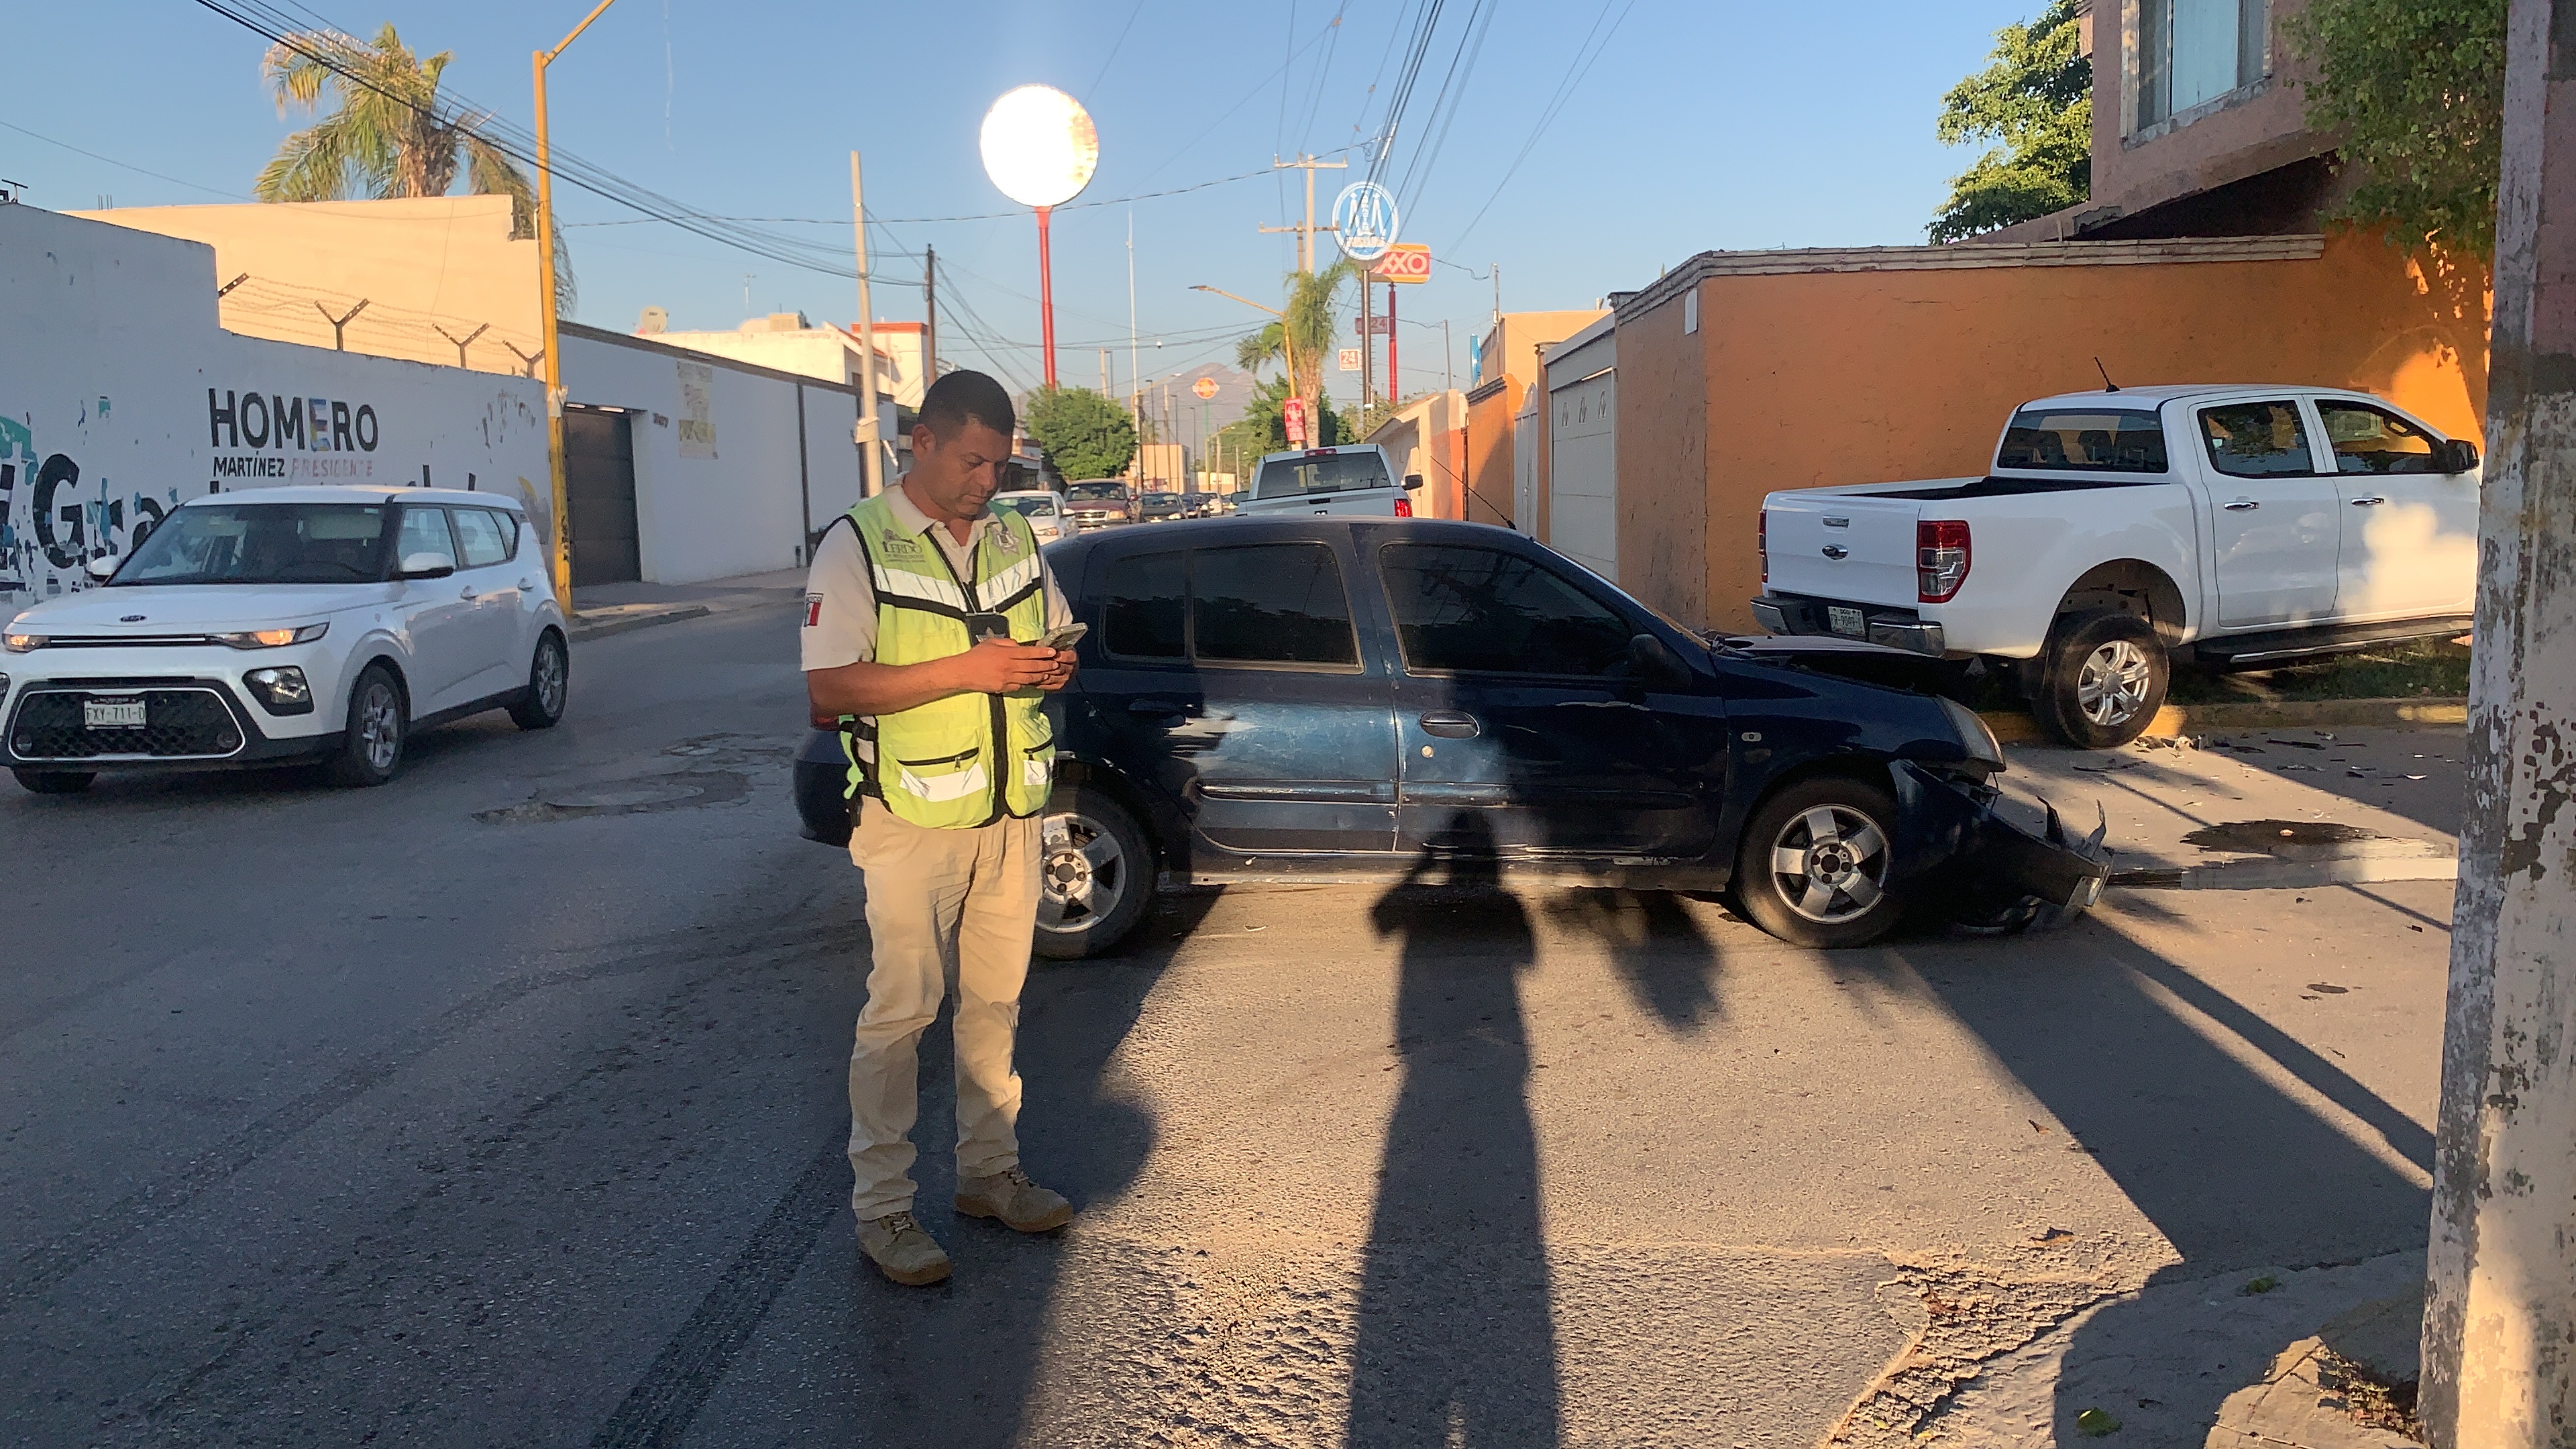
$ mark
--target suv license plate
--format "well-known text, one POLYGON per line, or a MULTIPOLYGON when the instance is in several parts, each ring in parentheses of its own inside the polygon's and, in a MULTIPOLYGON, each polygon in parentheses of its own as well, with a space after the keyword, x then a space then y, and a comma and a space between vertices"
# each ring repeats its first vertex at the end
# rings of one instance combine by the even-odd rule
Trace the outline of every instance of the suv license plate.
POLYGON ((1831 631, 1836 634, 1856 638, 1866 638, 1866 619, 1861 609, 1839 606, 1828 606, 1828 620, 1831 631))
POLYGON ((110 729, 141 728, 146 726, 145 703, 142 699, 126 700, 90 700, 84 702, 84 722, 87 729, 110 729))

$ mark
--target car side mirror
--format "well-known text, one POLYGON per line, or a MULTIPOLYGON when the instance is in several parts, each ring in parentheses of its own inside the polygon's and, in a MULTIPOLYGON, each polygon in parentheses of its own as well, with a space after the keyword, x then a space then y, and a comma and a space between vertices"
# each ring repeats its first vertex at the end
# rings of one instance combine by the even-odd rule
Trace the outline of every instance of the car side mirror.
POLYGON ((95 558, 88 561, 84 567, 84 571, 91 580, 103 583, 113 575, 118 565, 118 560, 111 558, 95 558))
POLYGON ((2436 465, 2445 475, 2456 475, 2476 469, 2480 462, 2479 450, 2475 444, 2464 440, 2444 440, 2436 445, 2435 456, 2436 465))
POLYGON ((1408 491, 1419 490, 1424 486, 1424 475, 1418 474, 1406 474, 1403 479, 1403 488, 1408 491))
POLYGON ((1689 669, 1661 640, 1650 634, 1639 633, 1631 638, 1627 656, 1632 677, 1654 689, 1677 690, 1688 686, 1693 679, 1689 669))
POLYGON ((439 579, 452 575, 455 570, 454 560, 449 555, 433 551, 422 551, 403 556, 397 576, 407 580, 439 579))

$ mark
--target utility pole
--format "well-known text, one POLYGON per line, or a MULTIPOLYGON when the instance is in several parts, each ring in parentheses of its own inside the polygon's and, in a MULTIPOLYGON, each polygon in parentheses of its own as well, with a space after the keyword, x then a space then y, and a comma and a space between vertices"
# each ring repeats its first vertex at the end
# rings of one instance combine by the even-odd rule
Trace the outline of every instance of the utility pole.
POLYGON ((1137 316, 1134 265, 1133 215, 1131 206, 1128 217, 1127 254, 1128 287, 1130 304, 1130 361, 1131 395, 1130 402, 1131 426, 1141 443, 1143 434, 1140 397, 1135 395, 1132 390, 1139 386, 1137 327, 1136 320, 1137 316))
POLYGON ((1104 346, 1098 349, 1101 371, 1101 392, 1104 398, 1114 396, 1112 391, 1110 365, 1110 349, 1104 346))
POLYGON ((532 52, 536 183, 536 258, 540 273, 540 352, 534 360, 543 360, 547 418, 552 522, 552 577, 558 605, 567 616, 576 615, 572 591, 572 540, 562 416, 565 394, 561 381, 558 306, 554 265, 555 228, 551 208, 551 169, 546 82, 548 67, 613 1, 600 0, 553 50, 532 52))
POLYGON ((1282 227, 1262 226, 1258 229, 1264 233, 1295 232, 1298 236, 1298 271, 1310 273, 1314 271, 1314 233, 1319 230, 1330 231, 1337 229, 1329 224, 1318 227, 1315 221, 1315 171, 1319 169, 1346 169, 1348 161, 1319 161, 1310 154, 1301 153, 1298 160, 1291 162, 1273 161, 1273 169, 1300 169, 1304 171, 1304 220, 1303 224, 1282 227))
POLYGON ((922 382, 925 389, 937 380, 937 313, 935 293, 936 258, 934 246, 924 245, 924 270, 925 324, 922 370, 922 382))
POLYGON ((2566 865, 2576 853, 2575 787, 2563 746, 2576 724, 2576 366, 2576 282, 2564 260, 2576 240, 2576 145, 2564 131, 2576 108, 2576 0, 2509 0, 2507 19, 2488 416, 2467 750, 2468 802, 2461 836, 2436 1134, 2419 1416, 2435 1449, 2564 1449, 2576 1414, 2576 1114, 2576 949, 2576 897, 2566 865))
POLYGON ((1367 276, 1361 276, 1362 312, 1360 322, 1360 334, 1362 338, 1362 359, 1359 402, 1359 411, 1364 429, 1366 415, 1373 391, 1373 367, 1375 348, 1372 314, 1372 295, 1367 276))
POLYGON ((1454 391, 1454 360, 1450 335, 1450 321, 1444 317, 1441 324, 1443 333, 1444 349, 1444 391, 1454 391))
POLYGON ((1388 306, 1386 310, 1388 334, 1387 393, 1391 407, 1400 407, 1403 401, 1398 360, 1397 313, 1396 285, 1390 281, 1388 285, 1388 306))
POLYGON ((1498 323, 1502 316, 1500 301, 1500 262, 1491 262, 1489 266, 1493 287, 1493 320, 1498 323))
POLYGON ((884 483, 869 276, 863 205, 860 153, 850 152, 861 362, 860 416, 856 432, 862 451, 865 496, 874 497, 883 491, 884 483))

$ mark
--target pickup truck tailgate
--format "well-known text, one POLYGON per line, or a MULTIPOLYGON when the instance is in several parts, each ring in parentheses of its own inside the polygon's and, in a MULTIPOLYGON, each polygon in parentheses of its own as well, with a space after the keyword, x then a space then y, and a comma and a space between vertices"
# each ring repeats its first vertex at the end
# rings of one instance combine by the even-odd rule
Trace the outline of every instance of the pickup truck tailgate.
POLYGON ((1764 506, 1771 591, 1867 604, 1910 607, 1917 603, 1916 524, 1921 505, 1918 500, 1806 491, 1770 494, 1764 506))

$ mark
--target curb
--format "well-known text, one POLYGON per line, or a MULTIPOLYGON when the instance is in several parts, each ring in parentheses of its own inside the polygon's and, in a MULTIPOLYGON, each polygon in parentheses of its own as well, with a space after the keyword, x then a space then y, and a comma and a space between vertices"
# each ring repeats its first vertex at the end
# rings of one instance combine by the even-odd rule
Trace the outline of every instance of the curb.
POLYGON ((666 623, 707 616, 714 611, 703 605, 684 605, 650 613, 611 618, 586 625, 577 616, 567 629, 569 640, 578 643, 666 623))
MULTIPOLYGON (((2463 698, 2368 699, 2230 703, 2163 707, 2144 733, 2149 736, 2171 737, 2223 729, 2274 729, 2335 726, 2396 728, 2465 725, 2468 702, 2463 698)), ((2000 743, 2047 743, 2049 738, 2032 716, 2020 711, 1993 711, 1980 714, 2000 743)))

